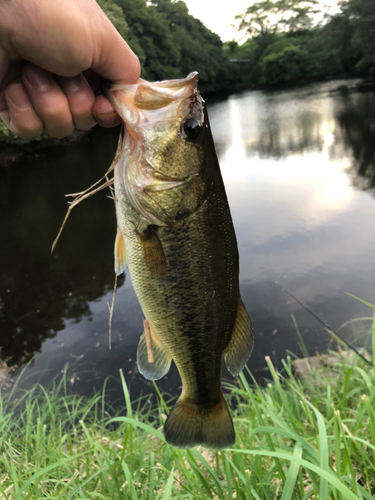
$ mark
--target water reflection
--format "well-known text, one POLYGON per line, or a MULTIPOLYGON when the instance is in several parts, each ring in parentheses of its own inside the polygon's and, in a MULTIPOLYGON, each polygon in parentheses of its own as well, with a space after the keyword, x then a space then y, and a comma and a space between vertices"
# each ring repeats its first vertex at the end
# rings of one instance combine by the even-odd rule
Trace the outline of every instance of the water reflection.
POLYGON ((96 134, 81 143, 65 149, 48 152, 46 157, 39 157, 37 162, 27 162, 1 173, 1 205, 0 232, 2 236, 2 250, 0 256, 1 279, 0 286, 1 307, 0 311, 1 355, 10 365, 19 364, 30 359, 41 347, 46 338, 52 338, 65 327, 66 321, 72 319, 77 322, 84 318, 92 317, 89 302, 99 298, 112 289, 113 284, 111 244, 115 229, 113 203, 102 195, 88 201, 83 210, 79 206, 75 211, 54 254, 50 254, 51 244, 66 211, 66 202, 63 194, 87 187, 97 179, 103 168, 112 158, 116 139, 113 134, 106 134, 106 140, 100 139, 99 146, 96 134), (98 266, 97 245, 102 247, 103 254, 98 266), (108 241, 107 245, 102 245, 102 241, 108 241))
POLYGON ((360 189, 369 189, 375 187, 375 101, 373 93, 355 93, 349 94, 343 93, 336 106, 335 114, 342 138, 338 137, 345 145, 346 154, 351 157, 352 163, 348 171, 354 186, 360 189))
MULTIPOLYGON (((375 297, 375 270, 373 256, 375 249, 375 236, 372 225, 374 211, 373 200, 352 187, 370 188, 374 169, 375 94, 370 92, 363 94, 346 90, 356 82, 329 82, 281 92, 249 92, 231 97, 227 103, 215 104, 210 113, 214 137, 218 139, 218 152, 233 215, 240 248, 241 282, 250 284, 259 291, 265 282, 270 295, 270 283, 279 283, 290 289, 319 313, 327 312, 326 319, 337 327, 357 315, 369 313, 347 300, 346 291, 365 297, 371 302, 375 297), (220 120, 219 116, 228 116, 227 121, 220 120)), ((308 341, 313 347, 317 337, 311 322, 308 341)), ((293 305, 284 299, 284 313, 287 318, 293 305)), ((260 307, 251 312, 257 323, 260 307)), ((257 300, 249 297, 248 307, 257 300)), ((269 319, 271 325, 273 315, 270 310, 269 319)), ((278 303, 272 303, 273 312, 278 303)))
MULTIPOLYGON (((281 92, 252 91, 208 103, 211 125, 226 186, 239 244, 241 269, 240 278, 243 299, 251 315, 257 337, 257 346, 249 365, 257 376, 263 373, 265 354, 283 358, 287 349, 299 353, 290 314, 295 314, 311 352, 326 348, 328 340, 320 325, 286 295, 279 284, 291 291, 336 328, 356 316, 368 316, 367 308, 343 293, 348 291, 371 302, 375 297, 375 235, 373 230, 374 198, 361 190, 374 188, 375 94, 334 91, 343 84, 353 86, 351 82, 329 82, 281 92)), ((102 192, 75 209, 55 253, 50 256, 50 248, 66 210, 64 194, 86 188, 99 178, 112 160, 116 146, 116 132, 98 130, 81 143, 47 153, 43 156, 0 172, 0 194, 2 249, 0 253, 0 356, 11 364, 20 364, 34 355, 36 360, 27 373, 46 373, 38 378, 47 381, 69 361, 76 373, 85 371, 85 377, 73 377, 75 391, 86 392, 99 386, 109 374, 117 378, 120 367, 133 380, 136 394, 150 385, 136 371, 135 354, 142 323, 142 314, 129 281, 120 284, 113 322, 112 351, 108 347, 108 308, 113 288, 113 245, 115 226, 113 202, 102 192)), ((174 369, 159 385, 174 393, 179 382, 174 369)), ((342 333, 349 336, 354 333, 347 327, 342 333)))
MULTIPOLYGON (((279 92, 268 92, 254 91, 231 97, 228 102, 216 104, 210 114, 214 123, 214 134, 219 156, 237 164, 245 157, 250 158, 281 160, 296 155, 303 156, 306 166, 306 155, 313 153, 324 153, 329 161, 347 161, 354 186, 366 189, 374 187, 375 177, 375 103, 374 92, 357 92, 349 91, 347 85, 351 87, 357 82, 337 81, 279 92), (218 118, 225 115, 225 120, 218 118)), ((316 162, 316 158, 312 157, 311 162, 316 162)))

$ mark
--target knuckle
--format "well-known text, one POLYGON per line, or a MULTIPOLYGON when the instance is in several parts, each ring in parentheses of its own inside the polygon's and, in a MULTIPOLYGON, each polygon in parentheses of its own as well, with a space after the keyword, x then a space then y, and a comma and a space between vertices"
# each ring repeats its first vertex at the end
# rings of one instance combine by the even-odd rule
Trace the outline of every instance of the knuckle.
POLYGON ((95 99, 93 99, 89 101, 82 101, 72 104, 70 108, 71 113, 73 117, 73 119, 88 119, 93 117, 92 112, 95 101, 95 99))
POLYGON ((67 106, 57 105, 55 106, 46 106, 41 109, 39 113, 41 116, 43 120, 50 122, 64 122, 68 121, 68 111, 67 106))
POLYGON ((78 119, 79 118, 74 118, 75 128, 82 131, 89 130, 94 127, 97 123, 97 121, 91 116, 89 117, 78 119))
POLYGON ((49 136, 57 139, 61 139, 68 136, 72 134, 74 130, 74 125, 69 125, 71 126, 59 127, 60 128, 52 127, 46 127, 46 132, 49 136))
POLYGON ((13 125, 11 128, 12 132, 19 137, 26 140, 31 139, 32 139, 39 136, 43 131, 43 126, 41 125, 34 125, 26 126, 23 123, 22 128, 13 125))

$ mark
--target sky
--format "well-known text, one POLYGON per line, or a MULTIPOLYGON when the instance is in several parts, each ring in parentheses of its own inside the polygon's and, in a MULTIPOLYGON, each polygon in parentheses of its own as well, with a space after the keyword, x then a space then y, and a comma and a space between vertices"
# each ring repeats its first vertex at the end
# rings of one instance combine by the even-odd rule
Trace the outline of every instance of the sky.
MULTIPOLYGON (((235 39, 240 43, 245 41, 244 35, 229 26, 235 23, 235 14, 244 13, 247 7, 259 0, 229 0, 223 2, 219 0, 184 0, 188 8, 191 15, 201 20, 206 27, 219 35, 223 42, 235 39)), ((337 5, 337 0, 320 0, 322 6, 330 5, 331 7, 337 5)))
POLYGON ((234 39, 238 40, 242 37, 238 32, 229 26, 230 24, 234 24, 236 14, 245 12, 248 5, 252 3, 251 0, 231 0, 222 2, 217 0, 184 0, 188 8, 191 15, 201 20, 204 25, 212 31, 218 34, 224 42, 234 39))

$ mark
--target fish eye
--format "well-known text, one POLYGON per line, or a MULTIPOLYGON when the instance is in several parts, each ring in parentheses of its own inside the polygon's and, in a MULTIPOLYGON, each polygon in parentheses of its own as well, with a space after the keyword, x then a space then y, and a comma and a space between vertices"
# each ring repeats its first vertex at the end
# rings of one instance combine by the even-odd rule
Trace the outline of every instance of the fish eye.
POLYGON ((183 130, 186 135, 189 139, 195 139, 200 135, 202 128, 199 121, 194 118, 192 118, 188 120, 183 124, 183 130))

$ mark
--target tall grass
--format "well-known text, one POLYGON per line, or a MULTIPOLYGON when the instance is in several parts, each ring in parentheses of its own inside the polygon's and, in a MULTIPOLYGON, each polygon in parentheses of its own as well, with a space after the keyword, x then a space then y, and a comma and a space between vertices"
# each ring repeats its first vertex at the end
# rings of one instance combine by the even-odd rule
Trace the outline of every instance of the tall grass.
MULTIPOLYGON (((65 376, 48 391, 37 385, 28 393, 23 393, 16 387, 11 394, 0 396, 0 499, 140 499, 198 499, 207 498, 230 499, 281 500, 298 499, 373 500, 375 493, 375 370, 358 357, 347 359, 339 352, 330 352, 329 366, 311 372, 305 380, 294 378, 291 357, 284 360, 282 372, 276 373, 271 360, 267 359, 270 377, 269 383, 264 387, 259 386, 249 373, 241 375, 236 383, 224 384, 236 408, 233 413, 237 436, 236 446, 232 449, 217 452, 201 449, 179 450, 165 443, 161 428, 168 406, 160 397, 159 408, 152 408, 147 399, 141 400, 134 410, 123 374, 122 379, 126 416, 121 416, 105 404, 105 390, 91 399, 68 395, 65 376)), ((375 347, 375 320, 372 325, 372 342, 375 347)))

